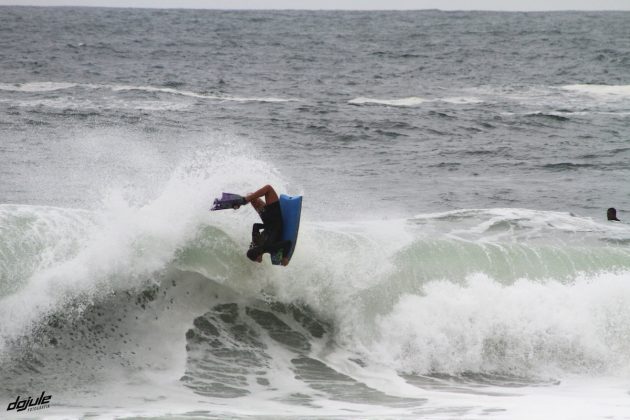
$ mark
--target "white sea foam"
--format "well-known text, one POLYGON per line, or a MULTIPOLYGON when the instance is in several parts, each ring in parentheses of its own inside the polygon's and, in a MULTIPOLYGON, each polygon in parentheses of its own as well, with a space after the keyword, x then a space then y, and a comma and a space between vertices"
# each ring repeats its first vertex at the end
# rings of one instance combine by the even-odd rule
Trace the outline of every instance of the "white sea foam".
MULTIPOLYGON (((523 240, 534 238, 558 239, 558 233, 576 234, 581 232, 611 236, 620 235, 630 237, 630 226, 623 224, 602 223, 589 218, 580 217, 568 212, 546 211, 515 208, 492 208, 488 209, 465 209, 436 213, 417 214, 412 220, 421 224, 423 229, 431 228, 435 234, 455 235, 464 239, 473 239, 477 241, 487 241, 488 230, 497 224, 503 222, 509 224, 509 229, 499 233, 508 240, 518 239, 523 240)), ((496 239, 495 233, 489 238, 496 239)))
POLYGON ((224 101, 247 102, 288 102, 295 101, 295 99, 291 99, 271 97, 236 97, 225 95, 216 95, 202 94, 191 91, 181 90, 169 88, 146 86, 116 85, 102 85, 102 87, 110 88, 114 91, 132 91, 134 90, 148 92, 158 92, 197 98, 224 101))
POLYGON ((349 104, 358 105, 367 105, 371 104, 376 105, 381 105, 399 107, 412 107, 424 104, 425 103, 442 102, 454 104, 468 104, 483 103, 481 99, 473 97, 455 97, 433 98, 410 97, 395 99, 380 99, 365 97, 358 97, 348 101, 349 104))
POLYGON ((57 82, 29 82, 27 83, 18 83, 16 84, 0 83, 0 90, 8 91, 25 92, 47 92, 68 89, 74 87, 78 85, 77 83, 57 82))
POLYGON ((590 95, 597 96, 628 97, 630 97, 630 85, 605 85, 578 84, 574 85, 570 85, 562 86, 562 89, 569 91, 588 94, 590 95))
POLYGON ((377 338, 371 348, 373 357, 399 370, 424 374, 431 372, 493 372, 522 375, 548 375, 572 373, 602 373, 627 375, 630 370, 630 284, 630 273, 604 273, 591 277, 580 277, 570 284, 564 284, 554 281, 533 281, 522 279, 509 286, 505 286, 484 275, 472 275, 464 285, 457 285, 445 280, 432 282, 426 285, 422 294, 409 294, 402 296, 391 312, 378 318, 377 338))
POLYGON ((411 97, 396 99, 379 99, 364 97, 357 97, 347 102, 350 104, 359 105, 368 104, 372 104, 392 106, 399 106, 404 107, 415 106, 431 101, 428 99, 417 97, 411 97))
POLYGON ((0 102, 23 108, 33 108, 42 106, 47 108, 59 110, 78 110, 82 111, 115 110, 136 110, 159 111, 179 111, 187 109, 191 107, 191 103, 169 101, 153 100, 137 100, 131 99, 127 100, 116 98, 99 98, 81 99, 74 97, 64 97, 54 98, 37 98, 21 100, 0 99, 0 102))
MULTIPOLYGON (((39 319, 78 297, 85 300, 118 290, 125 290, 138 286, 150 279, 154 272, 164 269, 173 258, 176 251, 194 238, 199 228, 210 220, 208 209, 211 197, 220 195, 221 190, 248 192, 259 185, 251 185, 251 179, 258 179, 263 173, 265 179, 282 189, 283 183, 270 166, 248 156, 247 151, 237 147, 238 155, 219 154, 213 157, 196 159, 178 168, 162 189, 158 197, 143 204, 136 204, 120 190, 114 190, 104 198, 101 209, 86 216, 68 209, 66 218, 71 219, 82 215, 88 219, 82 224, 92 227, 83 230, 83 237, 77 238, 71 231, 73 239, 81 243, 81 247, 63 247, 70 252, 62 256, 57 253, 54 263, 39 263, 37 259, 28 264, 15 262, 15 255, 8 264, 28 266, 24 270, 27 274, 13 294, 0 297, 0 352, 2 347, 2 339, 26 332, 39 319)), ((254 215, 243 212, 231 218, 221 212, 212 214, 214 223, 243 223, 242 218, 248 215, 251 221, 254 215)), ((241 270, 230 271, 225 265, 217 264, 209 274, 214 278, 228 279, 233 275, 243 274, 241 270)), ((19 208, 21 214, 33 213, 33 218, 48 211, 34 205, 19 208)), ((58 224, 59 232, 45 232, 42 247, 51 240, 47 237, 64 237, 65 224, 58 224)), ((241 234, 244 249, 248 240, 246 229, 241 234)), ((35 257, 26 252, 21 258, 31 260, 35 257)), ((11 208, 3 207, 4 220, 11 208)), ((243 255, 239 253, 240 263, 247 261, 243 255)), ((144 152, 138 159, 146 158, 144 152)))
MULTIPOLYGON (((164 87, 127 85, 115 84, 93 84, 60 82, 30 82, 14 84, 0 83, 0 90, 9 91, 34 93, 41 92, 48 92, 68 89, 76 87, 87 89, 107 89, 115 92, 132 91, 139 91, 151 93, 163 93, 173 95, 203 99, 221 101, 246 102, 262 102, 275 103, 297 101, 297 99, 272 97, 244 97, 225 95, 215 95, 198 93, 193 91, 175 89, 164 87)), ((144 109, 152 109, 150 108, 141 108, 144 109)))
POLYGON ((553 86, 488 86, 465 89, 472 95, 480 98, 487 103, 508 103, 518 107, 508 110, 499 111, 501 115, 512 116, 530 115, 537 113, 570 117, 588 115, 606 115, 623 116, 627 115, 628 103, 630 96, 630 85, 602 85, 576 84, 575 85, 553 86))
POLYGON ((456 104, 474 104, 483 103, 484 101, 483 99, 475 97, 446 97, 448 98, 444 98, 438 99, 438 101, 456 104))

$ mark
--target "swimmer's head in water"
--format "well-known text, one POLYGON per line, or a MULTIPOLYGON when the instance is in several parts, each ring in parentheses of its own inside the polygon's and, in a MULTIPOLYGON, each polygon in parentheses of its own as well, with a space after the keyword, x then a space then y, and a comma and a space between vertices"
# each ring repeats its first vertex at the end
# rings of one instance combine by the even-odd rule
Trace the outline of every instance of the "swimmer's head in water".
POLYGON ((609 208, 607 211, 607 219, 610 221, 619 221, 619 220, 616 215, 616 209, 614 208, 609 208))

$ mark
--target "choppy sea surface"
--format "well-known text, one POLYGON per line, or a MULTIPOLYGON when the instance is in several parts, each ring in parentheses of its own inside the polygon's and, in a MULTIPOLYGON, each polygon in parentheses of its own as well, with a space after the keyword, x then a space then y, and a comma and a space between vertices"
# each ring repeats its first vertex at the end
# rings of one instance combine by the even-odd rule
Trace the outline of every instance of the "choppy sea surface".
POLYGON ((0 7, 0 418, 233 418, 630 419, 630 227, 623 221, 630 220, 630 12, 491 13, 487 12, 372 12, 226 11, 0 7), (255 214, 250 208, 209 213, 212 200, 222 192, 247 193, 269 182, 280 192, 305 196, 297 251, 286 269, 251 262, 244 256, 255 214), (7 410, 11 402, 44 393, 52 396, 49 407, 21 412, 7 410), (615 207, 622 222, 606 222, 606 208, 615 207))

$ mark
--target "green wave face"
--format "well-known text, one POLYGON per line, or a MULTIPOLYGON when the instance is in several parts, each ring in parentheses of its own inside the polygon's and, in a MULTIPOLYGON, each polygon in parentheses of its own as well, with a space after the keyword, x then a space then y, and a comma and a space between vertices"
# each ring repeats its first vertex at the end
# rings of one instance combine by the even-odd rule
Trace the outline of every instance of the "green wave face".
MULTIPOLYGON (((103 305, 156 321, 155 328, 168 328, 157 335, 171 334, 175 343, 188 338, 190 348, 204 348, 217 335, 199 316, 214 325, 222 319, 220 309, 235 303, 247 325, 266 325, 274 334, 280 323, 260 312, 276 304, 306 306, 315 318, 327 324, 328 342, 317 344, 348 352, 363 363, 382 362, 400 372, 461 374, 467 372, 531 376, 550 366, 560 372, 609 371, 628 366, 625 354, 630 347, 628 296, 625 279, 630 267, 629 230, 625 225, 601 223, 567 214, 514 209, 467 210, 418 216, 409 220, 353 222, 303 222, 294 260, 285 268, 253 263, 245 257, 250 221, 196 212, 175 224, 155 223, 145 209, 126 208, 113 218, 86 211, 28 206, 1 206, 2 234, 0 241, 1 304, 0 308, 2 352, 10 352, 19 337, 41 337, 33 332, 47 330, 52 318, 80 322, 88 316, 110 321, 103 305), (184 336, 193 319, 204 337, 184 336), (152 306, 157 318, 147 313, 152 306)), ((191 355, 187 384, 199 391, 197 356, 191 355)), ((305 358, 315 342, 307 338, 298 343, 305 358)), ((240 347, 238 330, 231 331, 224 337, 240 347)), ((120 328, 134 330, 133 318, 125 319, 120 328)), ((279 345, 291 345, 297 334, 288 334, 279 345)), ((107 346, 119 347, 115 337, 106 336, 107 346)), ((61 339, 55 334, 49 341, 56 343, 61 339)))

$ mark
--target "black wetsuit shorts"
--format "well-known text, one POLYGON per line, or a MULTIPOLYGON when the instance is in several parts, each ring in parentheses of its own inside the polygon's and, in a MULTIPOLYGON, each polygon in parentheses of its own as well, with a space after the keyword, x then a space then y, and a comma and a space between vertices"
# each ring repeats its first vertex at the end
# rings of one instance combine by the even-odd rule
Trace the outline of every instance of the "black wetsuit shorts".
POLYGON ((257 255, 268 252, 273 255, 281 251, 283 256, 288 255, 292 241, 286 240, 282 241, 282 215, 279 200, 262 208, 259 212, 259 214, 264 224, 254 224, 252 234, 252 243, 247 255, 257 255))

